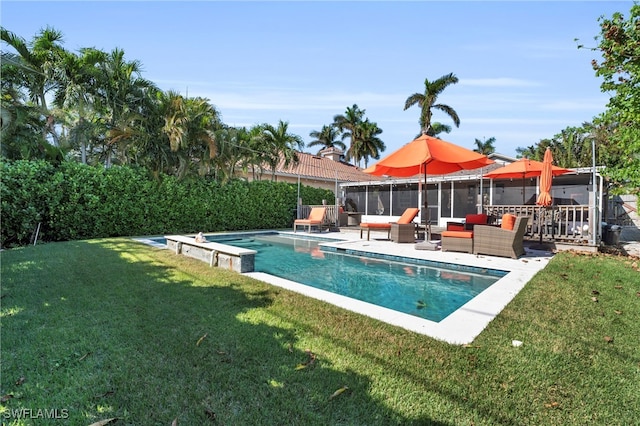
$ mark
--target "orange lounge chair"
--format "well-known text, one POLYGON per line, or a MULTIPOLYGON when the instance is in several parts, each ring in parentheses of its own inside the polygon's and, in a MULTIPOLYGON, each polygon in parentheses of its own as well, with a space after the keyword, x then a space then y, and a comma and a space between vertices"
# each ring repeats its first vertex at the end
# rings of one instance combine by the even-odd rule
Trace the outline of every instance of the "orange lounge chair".
MULTIPOLYGON (((363 238, 363 232, 366 228, 367 232, 367 240, 371 239, 370 238, 370 230, 386 230, 388 234, 388 240, 391 229, 391 223, 379 223, 372 222, 368 223, 360 223, 360 238, 363 238)), ((417 215, 420 209, 417 208, 408 208, 395 223, 403 225, 410 224, 417 215)))
POLYGON ((308 227, 308 232, 311 232, 311 228, 316 225, 320 230, 324 219, 326 208, 324 207, 313 207, 307 219, 296 219, 294 222, 294 234, 299 225, 306 226, 308 227))

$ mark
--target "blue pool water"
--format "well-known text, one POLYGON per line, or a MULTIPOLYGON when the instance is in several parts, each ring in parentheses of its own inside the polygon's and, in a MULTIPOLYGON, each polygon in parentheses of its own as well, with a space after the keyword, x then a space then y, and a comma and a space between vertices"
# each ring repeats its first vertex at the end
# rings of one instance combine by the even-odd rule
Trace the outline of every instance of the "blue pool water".
POLYGON ((267 273, 282 278, 433 321, 438 322, 445 318, 505 275, 506 271, 482 270, 475 268, 445 267, 401 261, 396 261, 321 249, 318 240, 288 236, 284 234, 257 234, 249 236, 237 236, 233 237, 209 236, 210 241, 256 250, 255 271, 267 273))

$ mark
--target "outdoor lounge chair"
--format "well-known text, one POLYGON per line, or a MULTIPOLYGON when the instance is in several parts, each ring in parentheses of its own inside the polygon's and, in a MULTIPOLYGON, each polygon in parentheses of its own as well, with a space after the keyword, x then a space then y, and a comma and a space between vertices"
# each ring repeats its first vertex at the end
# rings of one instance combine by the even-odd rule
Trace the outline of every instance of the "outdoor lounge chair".
POLYGON ((318 227, 319 230, 321 230, 325 215, 326 209, 325 207, 313 207, 310 212, 308 219, 298 219, 294 220, 293 229, 295 233, 298 226, 304 226, 308 227, 308 232, 311 232, 311 228, 314 226, 318 227))
MULTIPOLYGON (((390 234, 392 226, 392 223, 382 223, 370 222, 368 223, 360 223, 360 238, 363 238, 363 232, 366 228, 367 232, 367 240, 371 239, 370 238, 370 234, 371 230, 386 230, 388 235, 387 238, 390 239, 390 234)), ((397 224, 401 227, 411 227, 415 232, 415 224, 412 223, 413 220, 417 215, 420 209, 416 208, 407 208, 400 218, 393 224, 397 224)))
POLYGON ((483 225, 475 225, 473 233, 473 253, 506 257, 510 257, 516 259, 525 253, 523 245, 523 239, 527 226, 529 220, 529 216, 519 216, 515 218, 515 222, 512 229, 508 229, 510 221, 506 220, 504 214, 502 222, 502 227, 483 225))

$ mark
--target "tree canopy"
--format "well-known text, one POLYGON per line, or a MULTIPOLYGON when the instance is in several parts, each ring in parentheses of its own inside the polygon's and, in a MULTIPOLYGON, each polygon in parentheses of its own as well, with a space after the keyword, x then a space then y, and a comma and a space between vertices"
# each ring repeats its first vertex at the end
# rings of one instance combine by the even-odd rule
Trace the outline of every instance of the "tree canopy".
MULTIPOLYGON (((277 159, 284 158, 287 164, 296 161, 295 151, 305 148, 302 138, 289 132, 287 121, 281 120, 275 125, 266 123, 248 129, 228 126, 223 123, 221 113, 209 99, 185 97, 175 92, 164 92, 143 77, 140 61, 127 59, 123 50, 117 48, 107 52, 92 48, 80 48, 77 54, 64 49, 62 33, 49 27, 40 31, 28 41, 0 26, 1 39, 12 51, 2 51, 2 68, 0 116, 1 155, 10 159, 43 159, 56 163, 69 160, 92 164, 132 164, 145 167, 155 176, 164 173, 177 176, 212 176, 222 181, 232 179, 237 169, 252 170, 258 179, 264 166, 273 168, 277 159)), ((550 146, 557 164, 564 167, 591 167, 594 145, 597 164, 606 166, 603 172, 615 186, 614 191, 640 194, 640 6, 634 2, 627 17, 620 13, 598 19, 602 30, 595 39, 599 45, 588 48, 601 55, 591 63, 597 77, 602 78, 601 90, 611 96, 605 112, 579 127, 567 127, 559 133, 517 150, 519 155, 541 160, 545 149, 550 146)), ((358 165, 380 157, 385 149, 380 126, 365 116, 365 110, 354 104, 319 131, 312 131, 310 147, 334 147, 344 149, 346 159, 358 165)), ((416 105, 420 107, 419 130, 433 136, 451 130, 451 126, 432 121, 432 112, 438 110, 449 116, 457 128, 461 120, 453 107, 438 102, 438 98, 447 87, 458 82, 457 75, 450 73, 434 80, 424 79, 424 90, 407 97, 404 110, 416 105)), ((476 151, 487 153, 496 151, 494 137, 483 142, 475 140, 476 151)))
POLYGON ((607 166, 604 172, 616 185, 616 191, 630 191, 640 195, 640 5, 634 2, 627 19, 620 13, 616 13, 610 18, 600 18, 601 33, 597 38, 599 45, 597 49, 602 55, 602 60, 593 60, 592 64, 597 76, 604 78, 600 90, 611 95, 606 111, 595 120, 596 125, 608 136, 601 141, 604 152, 604 160, 607 166))

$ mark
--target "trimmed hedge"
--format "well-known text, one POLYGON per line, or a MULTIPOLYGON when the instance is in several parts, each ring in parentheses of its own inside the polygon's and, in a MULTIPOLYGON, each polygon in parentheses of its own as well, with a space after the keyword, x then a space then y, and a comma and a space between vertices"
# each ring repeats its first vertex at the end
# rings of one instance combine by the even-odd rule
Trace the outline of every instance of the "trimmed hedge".
MULTIPOLYGON (((122 236, 262 229, 285 228, 291 226, 297 198, 297 185, 286 183, 266 181, 247 182, 238 180, 222 185, 215 181, 203 178, 181 180, 165 175, 159 180, 152 179, 144 169, 125 166, 115 166, 110 168, 94 167, 72 162, 65 162, 56 167, 44 161, 11 161, 1 160, 0 164, 1 246, 6 247, 28 244, 32 239, 35 230, 40 222, 39 241, 58 241, 122 236)), ((306 204, 320 204, 322 199, 333 199, 333 192, 301 185, 301 196, 306 204)))

